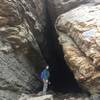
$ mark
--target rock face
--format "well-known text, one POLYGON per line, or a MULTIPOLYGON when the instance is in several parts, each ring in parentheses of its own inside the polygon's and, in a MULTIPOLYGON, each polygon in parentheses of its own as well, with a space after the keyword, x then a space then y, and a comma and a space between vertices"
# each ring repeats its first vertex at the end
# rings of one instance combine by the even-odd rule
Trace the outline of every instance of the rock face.
POLYGON ((63 13, 75 8, 80 5, 83 4, 92 2, 96 2, 93 0, 48 0, 48 8, 50 15, 50 16, 53 21, 55 21, 58 16, 63 13))
POLYGON ((32 64, 34 64, 34 66, 42 66, 45 62, 42 55, 38 44, 40 44, 42 43, 44 38, 42 33, 46 24, 45 19, 44 0, 0 0, 0 100, 16 100, 18 95, 22 92, 29 92, 36 89, 40 86, 40 82, 38 82, 34 76, 35 68, 32 67, 32 64), (38 17, 42 16, 41 17, 41 18, 38 17))
POLYGON ((66 63, 68 63, 73 72, 75 76, 75 77, 81 85, 87 89, 92 93, 100 93, 100 44, 99 46, 100 42, 100 17, 99 19, 100 13, 100 5, 80 5, 82 6, 78 7, 77 8, 59 16, 56 22, 56 27, 59 37, 59 41, 62 46, 64 52, 64 56, 66 61, 66 63))
MULTIPOLYGON (((40 67, 44 64, 46 63, 43 57, 42 52, 45 53, 45 57, 46 55, 49 60, 48 54, 50 56, 53 50, 52 49, 50 54, 48 48, 46 52, 44 51, 43 51, 47 45, 45 37, 45 31, 47 27, 47 19, 45 3, 47 2, 50 13, 51 18, 55 23, 55 19, 61 14, 75 8, 81 4, 84 4, 90 2, 97 2, 98 4, 98 0, 48 0, 48 2, 45 0, 0 0, 0 100, 17 100, 18 96, 23 92, 28 92, 35 91, 41 84, 36 78, 35 72, 38 72, 40 67)), ((69 37, 67 33, 68 25, 67 20, 68 17, 64 18, 65 23, 67 23, 66 25, 63 25, 61 21, 63 18, 59 17, 57 21, 59 21, 58 26, 57 24, 57 29, 59 36, 59 42, 61 42, 65 55, 65 59, 68 64, 71 65, 71 69, 72 69, 74 74, 76 78, 80 83, 80 79, 84 79, 81 83, 82 85, 90 90, 95 91, 95 92, 100 91, 99 80, 100 76, 99 71, 95 68, 99 68, 100 62, 99 64, 100 58, 96 62, 95 57, 99 57, 99 55, 94 57, 92 63, 88 62, 88 58, 85 56, 86 54, 83 48, 80 52, 79 47, 81 50, 81 45, 79 46, 76 40, 76 43, 73 42, 74 38, 72 36, 73 40, 69 37), (72 48, 73 46, 73 50, 72 53, 79 57, 79 59, 75 59, 74 63, 81 59, 82 59, 79 64, 82 71, 81 73, 81 70, 77 71, 79 67, 77 66, 73 67, 73 64, 69 61, 68 56, 72 56, 68 50, 69 50, 68 46, 72 48), (87 66, 81 66, 82 61, 87 62, 87 66), (93 67, 93 61, 95 65, 96 64, 97 67, 93 67), (90 73, 87 73, 87 70, 90 70, 90 73), (77 49, 78 53, 75 51, 77 49)), ((99 6, 95 6, 96 10, 100 8, 99 6)), ((53 44, 53 42, 49 43, 53 40, 51 39, 48 44, 53 44)), ((80 7, 80 14, 82 9, 84 8, 80 7)), ((68 13, 69 17, 73 15, 68 13)), ((98 42, 97 40, 99 46, 100 42, 98 38, 98 42)), ((73 28, 74 24, 69 28, 73 28)), ((93 12, 89 10, 91 14, 93 12)), ((78 12, 77 8, 75 11, 78 12)), ((98 29, 99 26, 96 24, 98 29)), ((98 17, 96 20, 100 19, 98 17)), ((94 13, 95 9, 93 8, 94 13)), ((88 56, 91 58, 91 55, 88 56)), ((73 19, 71 20, 74 20, 74 16, 73 19)), ((68 32, 71 33, 69 30, 68 32)), ((47 37, 47 32, 46 35, 47 37)))
POLYGON ((17 100, 54 100, 53 97, 53 95, 52 95, 48 94, 50 95, 37 96, 32 96, 24 94, 22 94, 22 96, 17 100))

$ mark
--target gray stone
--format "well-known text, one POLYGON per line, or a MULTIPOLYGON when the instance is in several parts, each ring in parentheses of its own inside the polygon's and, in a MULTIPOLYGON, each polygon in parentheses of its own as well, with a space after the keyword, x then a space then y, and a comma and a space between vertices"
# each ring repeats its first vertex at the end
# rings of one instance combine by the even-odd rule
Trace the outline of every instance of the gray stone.
POLYGON ((91 96, 91 100, 100 100, 100 94, 96 94, 91 96))
POLYGON ((59 15, 64 13, 77 7, 83 4, 90 3, 94 3, 94 0, 48 0, 48 8, 50 15, 51 19, 55 22, 56 19, 59 15))
POLYGON ((45 62, 43 56, 39 47, 39 44, 43 43, 44 39, 42 32, 44 31, 44 28, 46 24, 45 19, 44 0, 0 0, 0 100, 16 100, 18 95, 22 93, 23 92, 28 93, 37 89, 41 86, 41 84, 37 79, 35 74, 36 70, 38 72, 39 70, 36 66, 40 67, 41 65, 42 67, 45 62), (33 66, 32 64, 34 64, 34 68, 33 66), (41 17, 41 18, 38 17, 42 16, 41 17))
POLYGON ((24 94, 25 95, 23 95, 17 100, 53 100, 53 96, 49 94, 50 95, 37 96, 35 96, 35 97, 24 94))
POLYGON ((0 90, 0 100, 13 100, 11 99, 16 100, 18 100, 19 96, 19 94, 18 93, 7 90, 4 91, 0 90))

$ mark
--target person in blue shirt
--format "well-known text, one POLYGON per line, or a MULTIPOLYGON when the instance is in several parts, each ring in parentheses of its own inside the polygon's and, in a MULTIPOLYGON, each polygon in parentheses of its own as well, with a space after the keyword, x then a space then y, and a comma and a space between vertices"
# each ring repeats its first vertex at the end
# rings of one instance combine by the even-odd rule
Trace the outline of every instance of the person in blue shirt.
POLYGON ((49 66, 45 66, 47 67, 41 72, 41 78, 43 82, 43 95, 47 95, 46 94, 48 87, 49 79, 50 75, 49 70, 49 66))

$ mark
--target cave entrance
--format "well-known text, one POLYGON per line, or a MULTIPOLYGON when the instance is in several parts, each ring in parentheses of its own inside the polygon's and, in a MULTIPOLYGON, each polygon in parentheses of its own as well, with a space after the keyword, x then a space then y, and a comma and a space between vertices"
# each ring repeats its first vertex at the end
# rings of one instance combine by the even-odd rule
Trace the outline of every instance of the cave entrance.
POLYGON ((56 92, 60 92, 64 93, 69 92, 80 92, 80 90, 79 86, 74 77, 73 74, 66 64, 65 65, 63 61, 60 60, 62 59, 57 58, 53 66, 52 64, 50 67, 50 78, 51 84, 50 88, 54 90, 56 92))
POLYGON ((51 83, 50 88, 54 90, 56 92, 60 92, 64 93, 69 92, 80 92, 81 90, 75 78, 74 77, 74 76, 68 65, 66 63, 64 59, 63 51, 62 50, 59 44, 58 45, 58 41, 56 41, 57 45, 56 43, 56 48, 52 46, 52 50, 49 49, 51 53, 50 56, 51 54, 51 59, 50 57, 47 61, 50 66, 50 79, 51 83))
POLYGON ((44 43, 39 45, 43 55, 47 63, 49 64, 50 68, 50 80, 51 82, 50 89, 52 89, 56 92, 64 92, 62 93, 71 92, 75 92, 73 91, 77 92, 75 91, 79 92, 80 90, 80 89, 76 81, 72 72, 69 67, 66 63, 64 59, 64 56, 62 48, 59 44, 58 40, 58 36, 56 32, 53 24, 49 14, 48 11, 49 13, 47 6, 48 8, 47 2, 46 4, 46 8, 47 20, 47 24, 45 28, 45 32, 42 32, 45 34, 43 34, 45 38, 44 39, 44 43))
POLYGON ((80 91, 80 89, 75 79, 73 74, 68 65, 66 65, 66 63, 64 59, 64 55, 62 49, 63 48, 59 45, 58 38, 58 37, 53 24, 52 23, 52 22, 48 13, 48 10, 47 13, 47 26, 46 30, 47 30, 45 33, 45 38, 47 42, 47 44, 46 42, 44 49, 42 46, 42 52, 44 56, 45 59, 50 66, 50 79, 51 83, 50 88, 57 92, 73 92, 76 91, 74 92, 78 91, 76 92, 80 91))

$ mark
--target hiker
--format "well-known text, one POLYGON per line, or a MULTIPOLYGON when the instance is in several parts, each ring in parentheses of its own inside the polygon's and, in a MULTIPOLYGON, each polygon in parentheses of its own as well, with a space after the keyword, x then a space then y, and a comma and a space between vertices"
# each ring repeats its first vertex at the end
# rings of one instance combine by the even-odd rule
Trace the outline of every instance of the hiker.
POLYGON ((48 87, 49 79, 50 75, 49 70, 49 66, 47 65, 43 71, 41 73, 41 78, 43 82, 43 95, 47 95, 46 94, 48 87))

